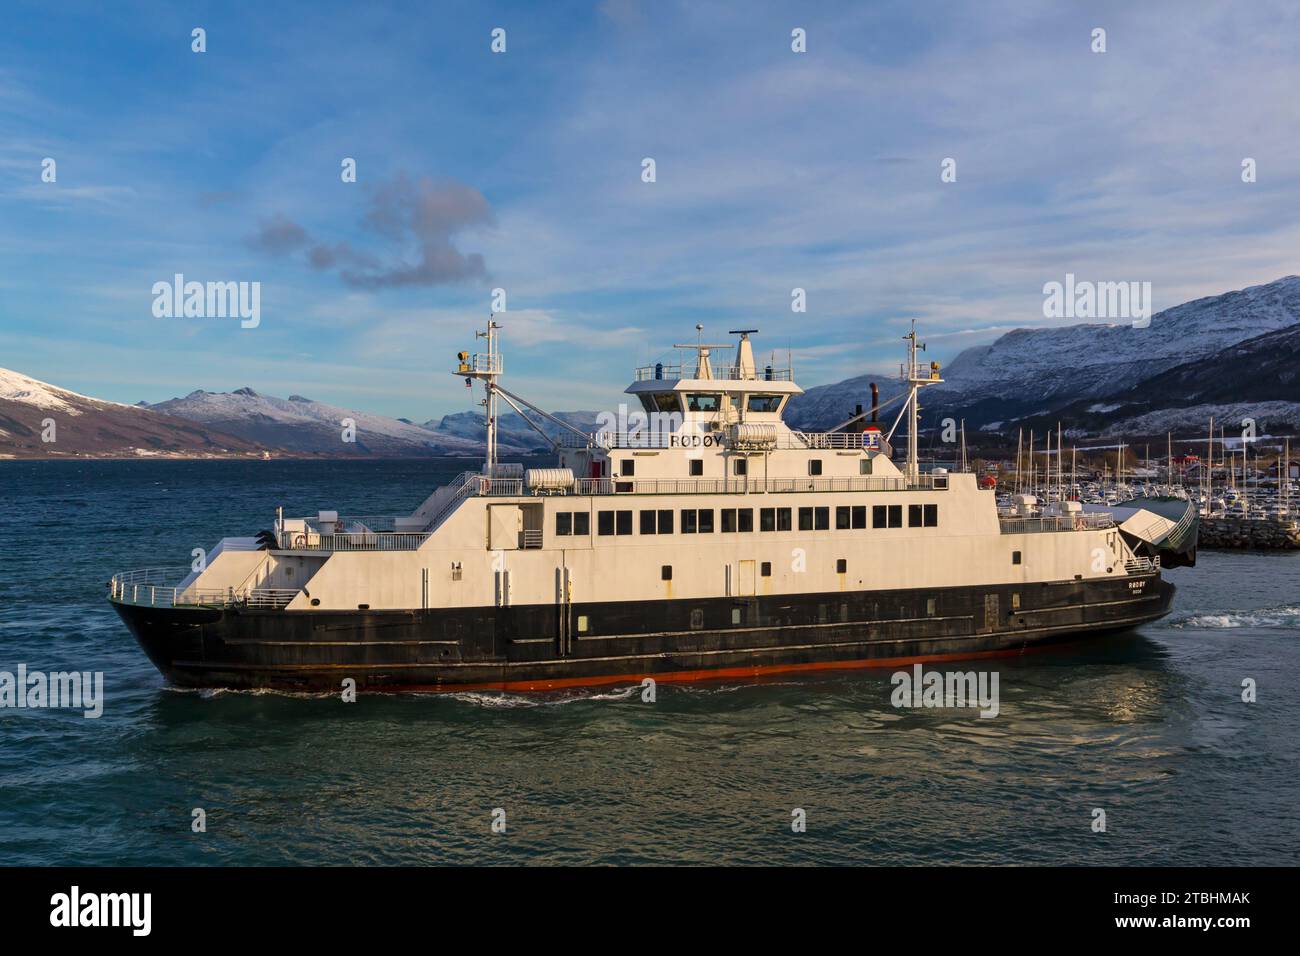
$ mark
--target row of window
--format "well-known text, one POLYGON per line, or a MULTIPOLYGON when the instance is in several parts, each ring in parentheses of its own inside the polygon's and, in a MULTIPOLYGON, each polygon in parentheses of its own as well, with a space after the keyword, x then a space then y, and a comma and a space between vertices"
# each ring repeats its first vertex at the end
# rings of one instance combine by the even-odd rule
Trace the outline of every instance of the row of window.
MULTIPOLYGON (((635 477, 635 468, 636 464, 634 459, 621 459, 618 464, 618 477, 627 478, 635 477)), ((694 477, 702 476, 704 472, 704 459, 688 459, 688 475, 694 477)), ((733 459, 733 475, 738 476, 747 476, 747 459, 742 457, 733 459)), ((808 475, 813 476, 821 476, 823 472, 822 459, 809 459, 808 464, 808 475)), ((872 461, 868 458, 860 458, 859 463, 859 470, 862 475, 872 475, 872 461)))
MULTIPOLYGON (((645 509, 639 511, 639 534, 644 535, 673 534, 676 513, 671 509, 645 509)), ((633 510, 604 510, 597 513, 597 531, 599 535, 631 535, 633 531, 633 510)), ((684 534, 709 534, 715 531, 715 509, 680 509, 680 532, 684 534)), ((721 533, 754 532, 754 508, 728 508, 718 510, 721 533)), ((759 531, 793 531, 796 508, 760 508, 759 513, 759 531)), ((797 526, 800 531, 831 530, 831 507, 814 507, 797 508, 797 526)), ((588 535, 590 531, 588 512, 556 512, 556 536, 588 535)), ((834 526, 836 530, 867 529, 867 505, 834 507, 834 526)), ((871 505, 871 528, 903 528, 903 505, 871 505)), ((936 527, 938 523, 938 504, 912 504, 907 506, 907 527, 936 527)))
MULTIPOLYGON (((687 393, 685 397, 685 406, 688 411, 710 413, 719 411, 723 406, 733 407, 734 401, 733 396, 714 393, 687 393)), ((672 413, 681 411, 682 407, 678 392, 667 393, 644 393, 640 396, 643 406, 647 412, 672 413)), ((774 413, 780 409, 784 396, 777 394, 747 394, 745 405, 749 412, 766 413, 774 413)))

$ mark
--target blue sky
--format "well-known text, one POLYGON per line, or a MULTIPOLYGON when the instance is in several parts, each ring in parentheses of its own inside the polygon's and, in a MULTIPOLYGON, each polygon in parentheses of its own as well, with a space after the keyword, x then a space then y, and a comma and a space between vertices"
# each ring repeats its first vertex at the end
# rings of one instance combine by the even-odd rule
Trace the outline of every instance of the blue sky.
POLYGON ((1300 203, 1300 10, 1290 3, 638 3, 30 3, 8 2, 0 58, 0 365, 91 395, 130 402, 245 386, 418 420, 471 407, 465 388, 445 371, 487 316, 493 287, 506 289, 506 385, 553 409, 611 408, 636 365, 666 356, 702 322, 713 340, 736 326, 760 328, 757 350, 794 348, 797 378, 805 387, 896 367, 906 320, 915 317, 941 360, 1014 326, 1042 325, 1043 284, 1070 273, 1100 281, 1151 281, 1156 308, 1296 273, 1300 203), (180 272, 193 281, 260 281, 263 318, 255 330, 228 319, 154 318, 151 286, 180 272), (807 289, 808 313, 791 314, 791 288, 807 289), (1092 28, 1107 29, 1107 53, 1090 52, 1092 28), (792 28, 806 29, 808 53, 790 51, 792 28), (1257 160, 1258 182, 1241 183, 1242 158, 1257 160), (356 158, 358 182, 341 182, 342 158, 356 158), (939 181, 944 157, 957 159, 957 182, 939 181), (207 30, 207 53, 191 52, 192 28, 207 30), (57 160, 57 183, 40 181, 44 157, 57 160), (492 54, 490 32, 505 28, 507 52, 492 54), (642 158, 655 158, 657 182, 641 182, 642 158))

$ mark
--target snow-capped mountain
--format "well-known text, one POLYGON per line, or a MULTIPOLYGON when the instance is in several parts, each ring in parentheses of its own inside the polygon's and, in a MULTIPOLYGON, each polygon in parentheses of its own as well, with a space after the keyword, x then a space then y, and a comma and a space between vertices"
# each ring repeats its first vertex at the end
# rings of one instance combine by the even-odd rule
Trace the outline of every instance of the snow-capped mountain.
MULTIPOLYGON (((967 427, 1013 428, 1017 419, 1052 413, 1079 400, 1099 400, 1122 393, 1177 366, 1211 359, 1238 343, 1300 324, 1300 276, 1289 276, 1270 283, 1188 302, 1154 314, 1146 328, 1135 328, 1130 324, 1081 324, 1049 328, 1019 329, 1006 333, 992 343, 964 350, 942 371, 946 383, 923 391, 923 422, 930 423, 949 417, 966 419, 967 427)), ((849 416, 856 404, 866 404, 870 380, 880 383, 882 402, 898 393, 902 386, 881 376, 863 375, 836 384, 814 388, 791 403, 790 419, 802 427, 829 427, 849 416)), ((1175 403, 1180 396, 1168 389, 1147 397, 1158 407, 1175 403)), ((881 418, 893 419, 897 405, 881 418)))
POLYGON ((52 458, 86 456, 222 456, 260 453, 260 446, 224 432, 148 409, 94 398, 6 369, 0 369, 0 458, 52 458))
MULTIPOLYGON (((854 377, 838 383, 808 388, 805 393, 790 400, 785 416, 791 427, 810 430, 834 427, 854 415, 859 405, 866 412, 870 412, 870 386, 873 381, 878 385, 880 403, 884 405, 904 390, 896 374, 868 374, 854 377)), ((881 420, 891 422, 898 413, 899 406, 896 402, 880 413, 881 420)))
MULTIPOLYGON (((194 456, 260 455, 264 451, 331 457, 411 457, 449 455, 480 456, 483 451, 483 420, 481 412, 464 412, 421 424, 317 402, 297 394, 284 399, 243 388, 230 392, 197 391, 153 405, 143 402, 131 405, 92 398, 9 370, 0 369, 0 457, 49 457, 147 455, 194 456), (53 435, 55 441, 42 441, 42 434, 53 435), (354 440, 345 441, 345 429, 354 440)), ((501 417, 498 444, 502 455, 525 456, 546 448, 546 442, 512 412, 501 417)), ((556 415, 583 431, 595 429, 596 412, 569 412, 556 415)), ((545 433, 555 435, 563 429, 543 421, 545 433)))
POLYGON ((1052 405, 1068 400, 1113 394, 1177 365, 1209 357, 1234 344, 1300 322, 1300 276, 1290 276, 1271 283, 1192 301, 1154 314, 1146 328, 1136 328, 1131 324, 1084 324, 1053 328, 1013 330, 989 345, 966 350, 946 367, 944 394, 960 395, 964 402, 1015 396, 1025 403, 1052 405))
MULTIPOLYGON (((1290 433, 1300 426, 1300 323, 1231 345, 1211 356, 1186 362, 1097 400, 1083 399, 1053 411, 1050 417, 1078 434, 1161 435, 1168 431, 1195 432, 1206 429, 1210 417, 1229 431, 1239 430, 1244 419, 1255 421, 1257 432, 1290 433)), ((1027 420, 1025 425, 1042 431, 1053 423, 1045 417, 1027 420)))
POLYGON ((295 452, 347 456, 481 455, 481 441, 453 434, 436 432, 414 423, 327 404, 298 395, 282 398, 262 394, 246 387, 228 393, 197 390, 182 398, 175 398, 149 406, 155 410, 200 423, 257 442, 295 452), (344 440, 348 421, 353 426, 347 434, 355 440, 344 440))

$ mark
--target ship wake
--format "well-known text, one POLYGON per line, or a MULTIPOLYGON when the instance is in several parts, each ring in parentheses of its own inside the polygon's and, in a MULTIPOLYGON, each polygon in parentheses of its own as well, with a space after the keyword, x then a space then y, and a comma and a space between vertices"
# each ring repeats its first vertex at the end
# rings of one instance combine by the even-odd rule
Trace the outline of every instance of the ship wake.
POLYGON ((1274 607, 1246 610, 1233 610, 1210 612, 1193 615, 1174 622, 1172 626, 1178 628, 1229 629, 1248 627, 1269 629, 1284 628, 1292 629, 1300 627, 1300 605, 1282 605, 1274 607))

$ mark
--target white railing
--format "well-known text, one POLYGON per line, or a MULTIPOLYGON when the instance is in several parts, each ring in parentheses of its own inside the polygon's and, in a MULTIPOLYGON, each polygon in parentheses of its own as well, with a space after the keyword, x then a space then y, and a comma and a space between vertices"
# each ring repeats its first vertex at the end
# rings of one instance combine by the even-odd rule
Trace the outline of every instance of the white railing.
MULTIPOLYGON (((824 433, 810 433, 795 431, 793 435, 803 447, 813 449, 859 449, 864 447, 864 439, 867 433, 836 432, 824 433)), ((871 432, 871 437, 867 442, 866 447, 871 448, 876 447, 880 440, 880 432, 871 432)))
POLYGON ((424 532, 370 532, 323 534, 312 531, 302 532, 286 532, 281 535, 281 549, 297 551, 405 551, 418 550, 428 535, 424 532))
POLYGON ((1152 573, 1159 570, 1161 566, 1159 556, 1152 558, 1139 555, 1135 555, 1124 562, 1125 569, 1128 574, 1137 574, 1152 573))
POLYGON ((478 472, 463 472, 452 484, 459 483, 455 491, 425 526, 425 534, 432 532, 465 498, 479 496, 522 496, 525 492, 523 478, 488 477, 478 472))
POLYGON ((1107 513, 1089 512, 1066 516, 1024 516, 999 515, 1001 533, 1008 534, 1095 530, 1115 527, 1113 516, 1107 513))
MULTIPOLYGON (((741 375, 734 366, 726 365, 716 366, 710 365, 711 379, 732 381, 743 380, 759 383, 766 381, 792 381, 792 370, 787 367, 756 367, 752 375, 741 375)), ((672 381, 684 379, 695 379, 697 364, 693 362, 686 364, 675 364, 658 363, 654 365, 635 368, 635 381, 672 381)))
MULTIPOLYGON (((583 437, 569 432, 560 435, 557 440, 561 447, 580 448, 594 447, 606 449, 667 449, 677 447, 682 444, 683 433, 651 429, 630 432, 596 432, 583 437)), ((709 444, 721 446, 722 440, 708 431, 689 432, 687 439, 690 447, 700 447, 705 434, 710 434, 709 444)))
POLYGON ((900 364, 900 377, 901 381, 918 380, 940 381, 939 369, 932 368, 930 363, 918 362, 910 367, 906 361, 900 364))
POLYGON ((174 568, 152 568, 123 572, 113 575, 109 582, 110 598, 120 604, 157 607, 217 607, 240 606, 259 608, 279 608, 287 606, 299 592, 299 589, 249 588, 238 589, 232 588, 221 589, 182 587, 167 583, 186 578, 193 571, 188 567, 174 568))
POLYGON ((578 496, 644 494, 741 494, 872 491, 947 490, 948 475, 922 475, 910 484, 904 476, 876 476, 763 478, 759 477, 742 478, 622 479, 577 479, 571 494, 578 496))
MULTIPOLYGON (((584 437, 570 433, 559 436, 557 440, 561 447, 580 448, 594 447, 605 449, 656 449, 721 447, 738 447, 715 425, 698 430, 666 431, 651 429, 628 432, 597 432, 584 437)), ((849 432, 812 432, 788 431, 777 434, 773 443, 766 446, 787 450, 847 450, 862 449, 887 451, 889 447, 878 430, 865 433, 849 432)))

